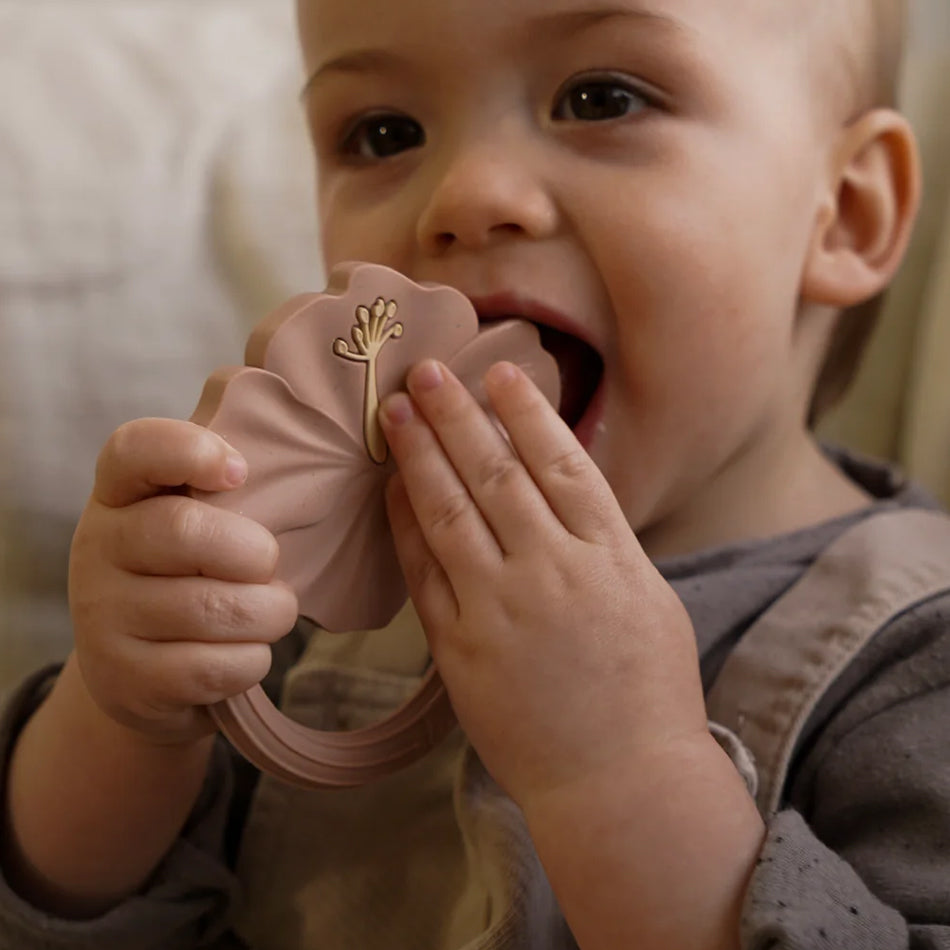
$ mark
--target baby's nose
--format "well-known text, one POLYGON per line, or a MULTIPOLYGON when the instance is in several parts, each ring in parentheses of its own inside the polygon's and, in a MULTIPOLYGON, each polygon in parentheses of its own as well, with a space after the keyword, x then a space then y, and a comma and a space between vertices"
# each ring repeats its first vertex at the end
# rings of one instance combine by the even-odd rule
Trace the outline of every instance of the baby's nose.
POLYGON ((461 151, 439 169, 417 226, 419 243, 430 253, 443 253, 455 245, 470 249, 483 249, 504 240, 518 237, 538 240, 551 235, 557 228, 557 207, 550 187, 532 166, 531 156, 518 154, 517 149, 483 145, 461 151))

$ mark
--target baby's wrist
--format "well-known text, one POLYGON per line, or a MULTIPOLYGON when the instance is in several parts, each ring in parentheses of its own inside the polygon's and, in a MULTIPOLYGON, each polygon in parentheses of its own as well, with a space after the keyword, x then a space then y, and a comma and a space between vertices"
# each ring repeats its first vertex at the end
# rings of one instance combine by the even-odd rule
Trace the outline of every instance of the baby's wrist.
POLYGON ((3 853, 4 870, 16 891, 29 902, 55 916, 95 917, 142 887, 181 830, 206 780, 213 746, 213 737, 174 746, 159 744, 114 720, 97 705, 80 675, 76 658, 71 656, 49 695, 22 728, 11 757, 7 785, 7 845, 3 853))
MULTIPOLYGON (((51 706, 48 712, 73 723, 72 731, 83 734, 89 741, 124 749, 134 756, 143 756, 172 761, 180 757, 191 759, 199 748, 210 747, 215 729, 210 719, 202 727, 185 729, 165 728, 158 721, 138 724, 131 715, 125 716, 119 711, 106 708, 94 695, 83 675, 75 652, 68 659, 45 705, 51 706)), ((194 711, 188 711, 188 718, 192 719, 198 714, 194 711)))
POLYGON ((596 811, 608 814, 615 810, 622 812, 628 808, 632 796, 663 795, 663 789, 682 782, 686 776, 699 774, 714 766, 720 768, 723 752, 708 730, 695 734, 691 733, 672 739, 660 739, 631 747, 595 769, 589 769, 556 784, 532 790, 517 799, 529 823, 556 823, 596 811))
POLYGON ((738 941, 738 917, 744 892, 764 836, 764 825, 738 773, 711 735, 691 736, 637 753, 608 769, 527 802, 524 811, 531 837, 566 915, 580 942, 602 928, 605 921, 636 921, 637 946, 726 946, 738 941))

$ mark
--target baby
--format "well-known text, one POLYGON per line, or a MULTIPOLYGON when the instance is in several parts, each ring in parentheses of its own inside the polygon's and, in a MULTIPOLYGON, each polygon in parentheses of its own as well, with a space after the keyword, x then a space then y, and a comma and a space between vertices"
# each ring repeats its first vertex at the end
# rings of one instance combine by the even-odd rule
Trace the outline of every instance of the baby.
POLYGON ((94 490, 73 542, 70 589, 76 648, 60 673, 26 683, 7 714, 8 782, 1 948, 368 947, 906 948, 950 942, 948 747, 949 595, 941 595, 880 631, 812 715, 776 811, 761 813, 734 761, 708 724, 704 695, 747 629, 846 528, 887 511, 930 504, 881 466, 820 448, 810 426, 847 386, 881 295, 899 266, 918 205, 919 177, 913 133, 892 106, 903 11, 894 0, 566 0, 300 0, 299 19, 326 266, 363 259, 462 290, 484 321, 515 315, 535 322, 561 364, 565 395, 559 416, 513 364, 495 364, 484 385, 510 444, 443 364, 425 360, 381 407, 380 421, 399 471, 386 490, 389 514, 410 593, 463 730, 428 759, 380 784, 348 792, 304 792, 252 774, 215 736, 204 707, 262 680, 285 675, 284 705, 316 721, 368 692, 396 694, 426 660, 349 670, 330 682, 297 651, 295 595, 274 578, 277 544, 262 526, 181 495, 178 485, 223 492, 244 482, 245 462, 215 434, 185 422, 143 419, 120 428, 102 451, 94 490))

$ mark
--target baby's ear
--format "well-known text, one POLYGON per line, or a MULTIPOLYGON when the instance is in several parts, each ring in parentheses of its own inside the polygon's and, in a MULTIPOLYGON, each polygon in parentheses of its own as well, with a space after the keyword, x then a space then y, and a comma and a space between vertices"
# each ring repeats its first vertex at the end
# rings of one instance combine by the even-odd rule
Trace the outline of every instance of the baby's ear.
POLYGON ((802 282, 802 296, 809 301, 843 309, 872 298, 887 287, 898 268, 905 252, 920 201, 921 171, 915 136, 905 118, 891 109, 876 109, 863 115, 842 131, 834 156, 828 194, 816 221, 802 282))

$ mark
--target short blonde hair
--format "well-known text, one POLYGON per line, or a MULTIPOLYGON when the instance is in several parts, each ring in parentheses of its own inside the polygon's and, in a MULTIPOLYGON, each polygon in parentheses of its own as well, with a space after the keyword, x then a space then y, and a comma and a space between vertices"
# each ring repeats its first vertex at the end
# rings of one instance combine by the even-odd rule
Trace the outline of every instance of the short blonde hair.
POLYGON ((868 0, 869 25, 871 33, 870 54, 867 58, 866 69, 867 88, 870 95, 869 107, 881 106, 892 107, 897 106, 899 83, 906 31, 907 0, 868 0))
MULTIPOLYGON (((847 0, 857 18, 851 16, 855 39, 846 42, 853 75, 851 119, 873 108, 895 108, 899 98, 899 85, 906 30, 907 0, 847 0)), ((845 394, 857 372, 868 343, 879 320, 885 293, 840 313, 815 385, 809 411, 809 423, 813 424, 845 394)))

